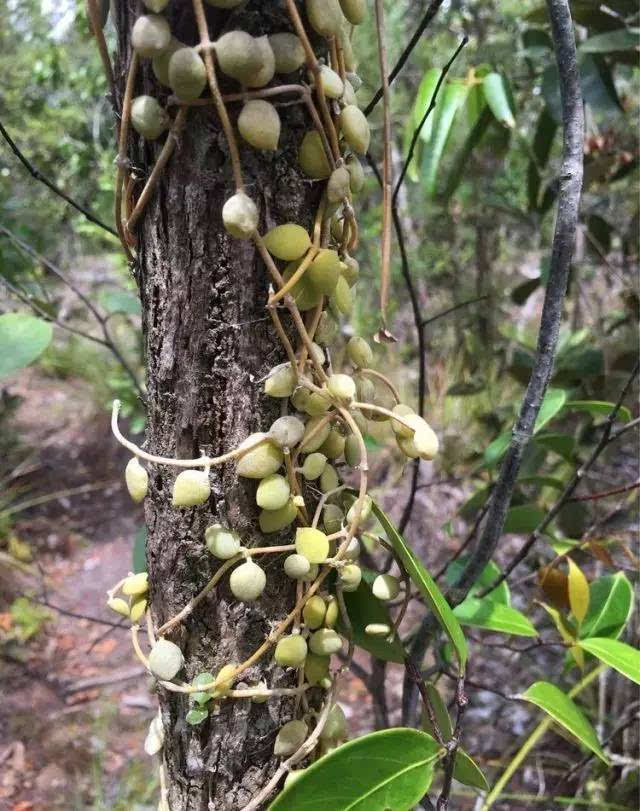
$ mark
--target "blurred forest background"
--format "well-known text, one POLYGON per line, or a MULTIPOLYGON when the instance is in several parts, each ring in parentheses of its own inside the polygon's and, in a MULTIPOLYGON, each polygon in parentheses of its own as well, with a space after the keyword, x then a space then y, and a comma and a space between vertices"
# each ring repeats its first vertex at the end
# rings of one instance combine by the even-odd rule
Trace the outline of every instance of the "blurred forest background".
MULTIPOLYGON (((126 634, 105 608, 105 590, 129 570, 144 568, 142 510, 129 502, 121 473, 128 454, 110 438, 108 409, 115 396, 123 401, 128 433, 142 441, 144 374, 136 288, 115 238, 62 201, 29 173, 3 138, 0 147, 0 671, 4 699, 0 713, 0 809, 151 809, 157 785, 140 744, 156 707, 132 656, 126 634), (16 334, 24 335, 18 355, 10 342, 16 334)), ((394 162, 396 178, 443 67, 465 34, 470 40, 450 69, 435 110, 422 132, 397 204, 426 351, 426 415, 442 440, 443 451, 435 463, 421 466, 413 516, 405 534, 435 574, 460 547, 488 496, 531 370, 550 249, 561 144, 559 93, 544 4, 537 0, 453 0, 446 2, 393 85, 394 162), (486 91, 485 75, 495 76, 492 94, 486 91)), ((610 0, 604 9, 591 0, 577 0, 571 4, 576 22, 587 125, 582 214, 553 386, 526 461, 496 566, 513 556, 599 438, 598 430, 638 359, 638 288, 638 8, 635 0, 610 0)), ((569 686, 577 680, 560 647, 553 647, 556 620, 537 601, 566 612, 566 567, 562 560, 540 586, 539 570, 570 550, 591 584, 592 597, 621 588, 622 611, 629 614, 638 577, 638 431, 630 430, 603 454, 512 580, 514 604, 542 628, 550 646, 514 644, 471 629, 478 642, 468 681, 470 699, 464 745, 491 778, 500 773, 535 721, 536 709, 504 699, 548 672, 569 686), (614 490, 608 498, 585 498, 614 490)), ((0 0, 0 122, 31 165, 105 223, 113 223, 114 131, 100 62, 80 0, 0 0)), ((637 689, 620 678, 613 705, 605 704, 603 680, 585 700, 597 729, 616 754, 611 772, 590 763, 572 784, 559 780, 579 758, 574 745, 553 734, 527 760, 496 807, 636 808, 639 782, 637 764, 637 689), (544 799, 559 781, 556 801, 544 799)), ((399 384, 403 400, 416 405, 419 382, 418 333, 397 246, 394 252, 391 323, 399 345, 379 348, 378 366, 399 384)), ((352 325, 358 334, 371 335, 376 328, 381 193, 371 171, 361 204, 360 294, 352 325)), ((369 436, 376 496, 399 522, 412 476, 382 428, 369 436)), ((415 0, 387 3, 389 62, 394 64, 425 11, 415 0)), ((379 85, 372 20, 356 32, 363 107, 379 85)), ((372 728, 371 699, 356 670, 343 697, 353 734, 372 728)), ((637 417, 637 379, 620 414, 621 424, 637 417)), ((456 784, 453 807, 474 808, 473 793, 456 784)), ((402 667, 389 665, 385 675, 390 692, 401 689, 402 667)), ((380 109, 372 113, 374 159, 380 159, 380 109)), ((625 632, 625 640, 637 646, 640 624, 634 614, 625 632)), ((391 722, 398 722, 397 702, 390 701, 391 722)))

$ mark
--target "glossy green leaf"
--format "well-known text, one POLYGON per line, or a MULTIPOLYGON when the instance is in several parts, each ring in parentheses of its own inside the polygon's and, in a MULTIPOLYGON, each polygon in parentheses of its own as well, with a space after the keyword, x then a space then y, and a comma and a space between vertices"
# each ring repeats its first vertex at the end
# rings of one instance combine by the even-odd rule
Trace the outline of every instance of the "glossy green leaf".
MULTIPOLYGON (((607 417, 614 408, 615 404, 610 402, 593 400, 585 401, 568 401, 565 405, 565 409, 573 411, 586 412, 595 417, 607 417)), ((626 422, 631 419, 631 415, 629 411, 625 406, 621 406, 617 413, 616 419, 620 421, 626 422)))
MULTIPOLYGON (((403 139, 403 153, 406 159, 408 154, 415 130, 418 128, 428 108, 441 72, 438 68, 431 68, 425 72, 419 87, 411 114, 407 119, 403 139)), ((420 130, 420 135, 414 149, 413 157, 408 167, 407 176, 414 182, 418 181, 419 177, 418 169, 422 143, 429 140, 433 124, 434 112, 433 110, 420 130)))
POLYGON ((487 446, 483 456, 483 462, 485 466, 489 467, 497 464, 507 450, 511 441, 512 435, 512 431, 510 430, 502 433, 487 446))
POLYGON ((539 210, 540 204, 540 190, 542 179, 542 173, 547 165, 558 126, 555 120, 546 107, 542 111, 538 119, 532 145, 532 157, 528 164, 527 175, 527 191, 529 211, 539 210))
POLYGON ((493 119, 491 112, 479 87, 473 87, 469 92, 465 108, 467 112, 467 120, 465 126, 468 133, 461 147, 457 152, 455 162, 449 174, 443 197, 445 201, 452 196, 465 176, 468 169, 470 156, 481 141, 493 119))
POLYGON ((335 811, 410 811, 427 792, 432 782, 434 766, 442 752, 436 741, 428 734, 413 729, 395 728, 372 733, 343 744, 308 767, 296 781, 281 793, 269 807, 269 811, 318 811, 324 809, 335 811))
POLYGON ((537 636, 537 631, 528 618, 524 614, 509 606, 484 598, 467 597, 464 601, 454 608, 454 614, 461 624, 507 634, 529 637, 537 636))
POLYGON ((557 609, 541 601, 540 604, 551 618, 553 621, 558 632, 564 641, 571 644, 575 642, 577 637, 574 627, 557 609))
POLYGON ((426 145, 422 171, 424 187, 428 196, 435 196, 437 179, 441 159, 457 112, 464 102, 469 88, 464 82, 455 81, 447 84, 443 87, 436 106, 430 139, 426 145))
POLYGON ((497 73, 493 72, 484 77, 483 82, 483 89, 487 103, 496 119, 506 127, 511 128, 515 127, 515 120, 510 102, 508 86, 504 77, 497 73))
POLYGON ((637 684, 640 684, 640 651, 627 644, 611 638, 592 637, 588 639, 584 639, 579 642, 580 647, 637 684))
POLYGON ((567 731, 575 737, 585 746, 608 765, 608 761, 599 743, 595 730, 582 711, 570 697, 553 684, 546 682, 536 682, 527 689, 521 697, 525 700, 536 705, 543 710, 567 731))
POLYGON ((373 654, 380 659, 400 663, 404 662, 404 650, 397 636, 393 641, 389 641, 385 638, 372 636, 365 633, 365 626, 371 623, 392 625, 388 610, 384 603, 374 597, 370 589, 370 585, 363 581, 355 592, 345 592, 344 597, 349 617, 353 630, 353 636, 355 644, 373 654))
MULTIPOLYGON (((495 581, 503 572, 498 565, 492 561, 489 561, 476 581, 469 591, 469 596, 474 597, 480 592, 492 585, 495 581)), ((446 571, 445 580, 448 586, 454 586, 469 558, 467 554, 450 563, 446 571)), ((498 587, 492 590, 484 599, 499 603, 506 606, 510 605, 511 596, 507 581, 503 580, 498 587)))
POLYGON ((111 314, 120 313, 128 315, 139 315, 141 311, 141 306, 139 298, 136 294, 125 290, 111 289, 103 289, 99 294, 98 301, 101 306, 107 313, 111 314))
POLYGON ((564 389, 550 388, 545 395, 536 420, 534 428, 534 433, 538 432, 552 419, 556 416, 566 403, 567 399, 567 393, 564 389))
POLYGON ((440 625, 448 636, 455 648, 461 670, 464 671, 468 655, 467 643, 459 623, 449 605, 431 576, 378 505, 374 501, 373 510, 375 516, 381 525, 396 554, 402 562, 411 579, 426 600, 440 625))
POLYGON ((567 461, 573 464, 576 444, 575 440, 571 435, 556 433, 539 434, 535 438, 536 442, 546 448, 556 453, 567 461))
POLYGON ((633 587, 623 571, 612 575, 606 575, 597 579, 590 584, 590 600, 589 609, 581 627, 581 635, 583 639, 590 637, 604 637, 617 638, 625 627, 632 613, 634 600, 633 587))
MULTIPOLYGON (((453 736, 453 728, 449 714, 445 703, 435 685, 431 682, 425 682, 426 689, 438 729, 444 741, 448 741, 453 736)), ((426 711, 424 713, 424 729, 435 738, 435 732, 426 711)))
POLYGON ((51 324, 35 316, 23 313, 5 313, 0 316, 0 379, 27 366, 39 357, 51 342, 53 333, 51 324))
POLYGON ((584 98, 593 110, 604 115, 618 115, 622 110, 622 106, 616 90, 609 65, 600 54, 584 54, 580 60, 581 85, 584 98))
POLYGON ((490 787, 484 775, 478 766, 466 752, 459 748, 457 751, 453 774, 454 778, 463 784, 484 791, 488 791, 490 787))
POLYGON ((534 504, 528 504, 511 507, 508 511, 504 527, 504 533, 518 533, 523 534, 533 532, 545 517, 546 511, 534 504))

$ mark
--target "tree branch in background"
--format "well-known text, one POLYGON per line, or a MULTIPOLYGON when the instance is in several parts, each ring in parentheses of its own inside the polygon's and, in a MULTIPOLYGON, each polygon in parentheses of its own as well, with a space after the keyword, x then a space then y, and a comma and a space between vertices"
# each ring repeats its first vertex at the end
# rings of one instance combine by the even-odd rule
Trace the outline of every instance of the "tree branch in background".
POLYGON ((0 133, 14 154, 27 170, 33 178, 42 183, 54 193, 74 208, 87 219, 114 236, 117 237, 116 231, 70 197, 32 165, 15 143, 0 120, 0 133))
MULTIPOLYGON (((530 535, 520 550, 507 566, 499 577, 487 588, 480 593, 479 597, 485 596, 508 578, 513 571, 527 556, 532 548, 548 526, 558 514, 567 501, 583 499, 571 499, 570 497, 583 478, 586 473, 593 465, 605 448, 619 436, 619 431, 612 435, 613 424, 627 394, 640 370, 640 362, 637 362, 633 370, 605 422, 601 438, 588 459, 576 471, 553 506, 539 525, 530 535)), ((602 497, 620 492, 624 492, 638 486, 637 481, 631 485, 591 497, 593 498, 602 497)))
POLYGON ((426 319, 422 323, 422 327, 424 328, 429 325, 451 313, 463 308, 479 302, 488 299, 489 295, 481 295, 457 304, 437 314, 426 319))
MULTIPOLYGON (((556 224, 553 240, 550 270, 542 312, 535 362, 513 435, 492 494, 484 529, 459 578, 446 596, 454 606, 462 601, 494 553, 502 533, 524 451, 532 435, 535 423, 552 371, 568 278, 576 238, 583 169, 584 118, 573 27, 568 0, 547 0, 552 26, 554 49, 559 72, 563 118, 563 152, 556 224)), ((413 641, 412 654, 421 662, 429 640, 436 626, 431 615, 426 616, 413 641)), ((416 697, 414 685, 405 678, 403 701, 403 724, 415 724, 416 697)))
MULTIPOLYGON (((122 354, 119 348, 113 340, 107 324, 107 320, 94 305, 90 298, 81 291, 67 276, 64 272, 49 260, 42 256, 29 245, 0 223, 0 234, 5 236, 24 252, 43 265, 62 281, 83 303, 99 324, 104 340, 100 341, 115 357, 131 380, 139 396, 144 400, 144 392, 135 373, 122 354)), ((27 299, 26 303, 34 309, 32 305, 27 299)), ((86 335, 82 337, 90 337, 86 335)))
MULTIPOLYGON (((438 12, 444 0, 432 0, 418 27, 411 38, 388 77, 388 83, 390 86, 401 70, 416 46, 422 35, 438 12)), ((383 88, 380 87, 364 110, 364 115, 368 117, 383 96, 383 88)))

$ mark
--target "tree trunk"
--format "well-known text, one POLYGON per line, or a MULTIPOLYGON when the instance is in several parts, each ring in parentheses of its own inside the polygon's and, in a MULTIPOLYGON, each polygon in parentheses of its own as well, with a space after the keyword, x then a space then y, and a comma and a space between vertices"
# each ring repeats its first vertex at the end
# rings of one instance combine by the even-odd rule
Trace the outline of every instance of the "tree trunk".
MULTIPOLYGON (((263 396, 261 380, 272 367, 285 359, 265 306, 268 289, 268 274, 251 241, 234 240, 222 229, 221 208, 234 189, 227 146, 213 106, 190 108, 185 130, 137 231, 139 263, 134 271, 140 288, 148 381, 146 449, 156 454, 186 458, 220 454, 234 448, 251 432, 265 430, 279 414, 278 402, 263 396)), ((274 772, 273 742, 278 726, 291 718, 292 698, 259 704, 243 700, 223 700, 201 726, 186 725, 187 697, 158 688, 165 733, 164 757, 171 811, 241 809, 274 772)), ((245 546, 265 545, 257 527, 254 482, 236 477, 234 462, 211 470, 212 497, 202 508, 176 509, 171 506, 171 492, 177 469, 152 465, 146 511, 152 616, 156 627, 177 613, 204 586, 219 563, 208 554, 203 539, 206 526, 217 521, 237 530, 245 546)), ((186 662, 182 677, 188 681, 202 671, 217 672, 223 664, 243 661, 262 643, 275 622, 283 618, 295 601, 295 584, 283 574, 281 558, 270 556, 265 565, 269 579, 263 596, 255 604, 240 603, 231 595, 226 578, 186 621, 168 635, 182 649, 186 662)), ((247 190, 261 212, 260 230, 291 220, 309 227, 320 195, 316 185, 303 178, 297 167, 297 146, 310 123, 303 105, 281 106, 282 132, 279 151, 267 154, 241 147, 247 190)), ((234 13, 206 8, 212 41, 224 30, 241 28, 254 35, 292 29, 279 0, 253 0, 234 13)), ((119 0, 114 4, 118 33, 117 94, 122 99, 130 53, 130 35, 138 2, 119 0)), ((173 0, 166 12, 173 34, 188 45, 199 41, 189 0, 173 0)), ((135 172, 148 175, 163 144, 131 138, 129 155, 135 172)), ((270 652, 246 673, 246 683, 266 679, 269 686, 291 686, 292 676, 273 666, 270 652)), ((144 60, 134 95, 149 93, 164 103, 169 92, 154 81, 150 60, 144 60)), ((238 85, 222 82, 222 91, 238 92, 238 85)), ((240 108, 229 104, 232 122, 240 108)), ((270 535, 268 543, 283 542, 278 536, 270 535)))

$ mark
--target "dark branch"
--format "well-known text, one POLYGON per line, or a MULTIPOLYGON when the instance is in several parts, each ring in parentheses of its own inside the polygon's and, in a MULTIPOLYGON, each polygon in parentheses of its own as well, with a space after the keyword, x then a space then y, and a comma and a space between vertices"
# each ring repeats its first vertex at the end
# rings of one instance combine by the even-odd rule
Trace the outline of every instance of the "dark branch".
POLYGON ((455 305, 423 321, 421 326, 424 328, 443 317, 451 313, 463 308, 479 302, 488 299, 489 295, 483 295, 465 301, 455 305))
POLYGON ((573 496, 567 499, 568 502, 591 501, 605 498, 631 491, 640 487, 640 478, 629 484, 612 489, 583 496, 573 496))
MULTIPOLYGON (((563 153, 556 225, 553 240, 550 270, 541 319, 535 363, 512 438, 493 491, 485 526, 478 542, 455 585, 446 595, 454 606, 462 601, 494 553, 502 533, 524 451, 532 435, 536 418, 551 376, 571 261, 575 244, 583 169, 584 117, 574 35, 568 0, 547 0, 551 20, 555 54, 559 72, 563 118, 563 153)), ((429 614, 423 621, 413 640, 412 653, 421 662, 430 638, 437 626, 429 614)), ((415 689, 405 681, 403 700, 403 724, 415 723, 415 689)))
POLYGON ((84 207, 70 197, 31 164, 12 139, 2 123, 0 121, 0 132, 14 154, 27 170, 33 178, 42 183, 54 193, 82 214, 87 219, 100 227, 117 238, 117 232, 84 207))
MULTIPOLYGON (((389 75, 388 82, 390 86, 401 70, 428 26, 436 15, 445 0, 432 0, 418 27, 389 75)), ((368 117, 383 96, 383 89, 379 88, 363 112, 368 117)))

